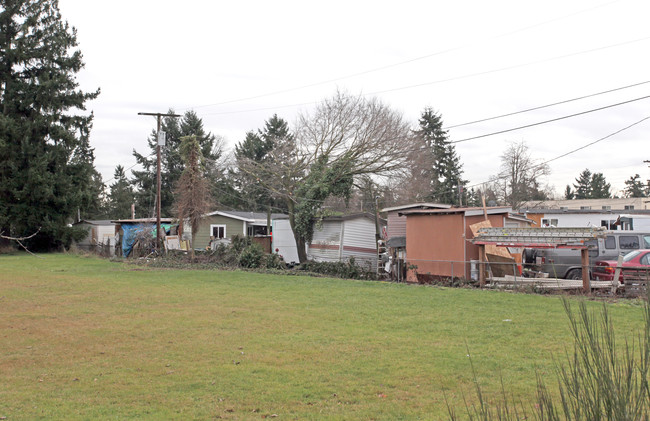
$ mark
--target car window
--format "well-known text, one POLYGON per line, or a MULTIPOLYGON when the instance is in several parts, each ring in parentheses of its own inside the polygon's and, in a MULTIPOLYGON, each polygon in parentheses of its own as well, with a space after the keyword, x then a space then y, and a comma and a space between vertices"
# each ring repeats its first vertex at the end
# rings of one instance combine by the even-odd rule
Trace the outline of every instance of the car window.
POLYGON ((632 260, 638 255, 642 252, 639 251, 633 251, 628 253, 624 256, 623 261, 626 262, 632 260))
POLYGON ((643 265, 650 265, 650 253, 646 253, 640 260, 640 263, 643 265))
POLYGON ((640 247, 639 240, 638 236, 620 236, 619 239, 619 243, 620 249, 639 249, 640 247))
POLYGON ((605 248, 608 249, 616 249, 616 240, 614 236, 607 236, 605 240, 605 248))
POLYGON ((650 248, 650 235, 644 235, 643 238, 644 244, 644 248, 650 248))

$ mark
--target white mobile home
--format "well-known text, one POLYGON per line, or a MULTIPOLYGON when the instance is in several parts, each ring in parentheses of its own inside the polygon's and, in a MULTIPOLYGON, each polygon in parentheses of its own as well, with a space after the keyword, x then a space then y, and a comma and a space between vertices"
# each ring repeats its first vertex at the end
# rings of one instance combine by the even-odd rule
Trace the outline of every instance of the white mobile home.
MULTIPOLYGON (((375 270, 377 263, 377 231, 374 214, 362 213, 344 216, 336 216, 325 218, 315 226, 313 238, 307 249, 307 259, 318 261, 347 261, 351 256, 359 264, 371 270, 375 270)), ((380 219, 380 228, 386 224, 380 219)))

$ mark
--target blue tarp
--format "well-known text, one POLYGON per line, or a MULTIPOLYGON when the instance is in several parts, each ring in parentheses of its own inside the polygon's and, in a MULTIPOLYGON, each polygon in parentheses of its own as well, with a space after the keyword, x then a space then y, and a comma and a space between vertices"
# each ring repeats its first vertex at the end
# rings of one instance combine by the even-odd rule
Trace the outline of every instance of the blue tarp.
MULTIPOLYGON (((122 229, 123 233, 122 242, 122 251, 124 256, 128 257, 132 250, 137 237, 138 233, 145 231, 151 231, 153 238, 156 238, 156 224, 141 224, 143 223, 135 224, 128 224, 122 223, 122 229)), ((161 228, 167 233, 168 233, 173 224, 161 224, 161 228)))

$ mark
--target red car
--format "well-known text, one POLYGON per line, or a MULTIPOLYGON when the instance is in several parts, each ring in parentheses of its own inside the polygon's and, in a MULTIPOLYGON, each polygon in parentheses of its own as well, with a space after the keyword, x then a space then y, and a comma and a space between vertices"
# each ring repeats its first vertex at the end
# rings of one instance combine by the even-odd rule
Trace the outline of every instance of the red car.
MULTIPOLYGON (((650 249, 644 249, 640 250, 637 250, 627 253, 623 258, 622 268, 637 268, 643 269, 643 271, 650 270, 650 249)), ((611 281, 613 280, 617 264, 617 260, 603 260, 601 261, 596 261, 593 271, 594 278, 602 281, 611 281)), ((622 277, 619 273, 619 281, 622 282, 622 277)), ((630 271, 628 269, 624 272, 630 271)))

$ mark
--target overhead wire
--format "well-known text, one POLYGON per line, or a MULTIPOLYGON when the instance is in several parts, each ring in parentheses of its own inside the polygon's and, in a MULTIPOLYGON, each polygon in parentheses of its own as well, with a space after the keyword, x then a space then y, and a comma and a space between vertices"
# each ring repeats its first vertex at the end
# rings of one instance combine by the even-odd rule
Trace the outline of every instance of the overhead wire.
MULTIPOLYGON (((343 76, 289 88, 246 97, 238 98, 209 104, 205 104, 191 107, 181 108, 179 110, 193 109, 224 105, 272 96, 336 82, 404 65, 430 58, 436 56, 463 49, 474 44, 470 42, 469 44, 449 48, 402 61, 381 66, 353 73, 343 76)), ((528 26, 499 34, 486 38, 481 38, 476 44, 484 43, 492 39, 502 38, 542 26, 587 12, 618 2, 619 0, 614 0, 556 18, 551 19, 528 26)))
POLYGON ((513 128, 498 131, 476 136, 466 138, 458 140, 450 141, 451 144, 455 144, 496 135, 523 129, 566 119, 614 107, 650 98, 650 95, 629 100, 597 108, 552 119, 542 121, 513 128))
MULTIPOLYGON (((399 91, 455 81, 501 72, 567 58, 621 46, 643 41, 649 40, 650 36, 604 46, 571 53, 504 67, 477 72, 426 82, 398 87, 364 93, 360 94, 362 96, 368 96, 399 91)), ((271 110, 283 108, 290 108, 318 104, 319 101, 309 101, 307 102, 297 103, 256 108, 252 109, 222 111, 208 112, 202 112, 201 115, 219 115, 236 114, 271 110)))
MULTIPOLYGON (((639 120, 620 129, 613 132, 594 141, 588 143, 582 146, 561 154, 555 157, 546 160, 532 167, 532 169, 537 169, 549 163, 570 155, 594 145, 610 138, 616 135, 642 123, 648 120, 650 120, 650 116, 647 116, 639 120)), ((491 181, 484 181, 482 182, 473 184, 465 187, 467 188, 472 188, 484 185, 491 181)), ((496 177, 497 180, 507 178, 507 176, 503 176, 501 177, 496 177)))
MULTIPOLYGON (((125 175, 128 171, 130 171, 131 170, 138 165, 140 165, 140 163, 136 162, 135 164, 128 168, 124 170, 125 175)), ((105 184, 110 181, 115 180, 116 178, 114 175, 113 177, 102 181, 102 184, 105 184)), ((149 158, 154 156, 155 155, 157 154, 153 153, 149 155, 144 158, 149 158)))
POLYGON ((607 90, 595 93, 572 98, 552 103, 534 107, 499 115, 485 118, 464 123, 447 126, 443 127, 443 130, 466 126, 511 116, 547 108, 589 98, 626 89, 650 83, 650 80, 607 90))

